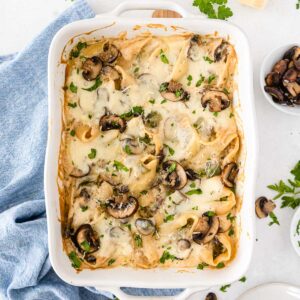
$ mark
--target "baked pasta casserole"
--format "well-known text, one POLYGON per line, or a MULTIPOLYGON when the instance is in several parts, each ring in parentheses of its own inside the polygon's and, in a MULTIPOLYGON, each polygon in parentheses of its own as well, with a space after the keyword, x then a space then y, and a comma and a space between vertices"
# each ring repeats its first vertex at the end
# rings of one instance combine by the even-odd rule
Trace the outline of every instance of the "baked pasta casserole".
POLYGON ((64 92, 63 121, 58 180, 59 185, 63 242, 65 250, 76 269, 127 266, 139 268, 174 267, 222 268, 232 260, 237 249, 239 230, 236 218, 241 201, 235 192, 235 182, 238 178, 240 141, 238 128, 232 105, 234 89, 234 77, 237 61, 235 50, 229 41, 214 35, 177 34, 170 36, 156 36, 147 33, 128 39, 125 34, 118 37, 79 42, 71 51, 66 63, 66 75, 64 92))

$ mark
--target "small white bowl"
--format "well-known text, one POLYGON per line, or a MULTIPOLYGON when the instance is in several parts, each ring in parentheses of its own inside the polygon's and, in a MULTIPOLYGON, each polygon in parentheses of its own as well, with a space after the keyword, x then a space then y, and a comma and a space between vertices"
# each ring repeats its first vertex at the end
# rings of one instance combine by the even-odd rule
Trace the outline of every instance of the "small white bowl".
POLYGON ((266 84, 265 83, 265 78, 267 74, 271 72, 271 70, 277 61, 279 61, 283 56, 286 51, 294 46, 299 45, 300 45, 300 41, 299 43, 285 45, 280 47, 276 49, 270 53, 265 57, 261 67, 260 76, 260 83, 262 91, 269 103, 277 109, 287 114, 300 116, 300 105, 296 106, 296 105, 292 107, 279 104, 275 103, 272 98, 269 94, 265 92, 264 88, 266 84))
POLYGON ((297 254, 300 256, 300 231, 300 227, 298 227, 298 231, 299 233, 297 233, 297 227, 300 221, 300 207, 299 207, 294 214, 294 215, 292 219, 290 230, 290 236, 291 242, 297 254))

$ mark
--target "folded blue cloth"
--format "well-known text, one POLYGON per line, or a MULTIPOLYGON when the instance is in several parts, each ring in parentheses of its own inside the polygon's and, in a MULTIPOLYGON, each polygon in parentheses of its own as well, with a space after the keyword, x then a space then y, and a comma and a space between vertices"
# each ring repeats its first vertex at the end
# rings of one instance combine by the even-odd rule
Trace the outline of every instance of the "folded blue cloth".
MULTIPOLYGON (((39 299, 73 299, 105 299, 114 297, 109 293, 100 293, 93 288, 79 288, 66 284, 56 275, 51 267, 48 256, 47 233, 47 228, 45 212, 43 184, 43 171, 47 132, 47 66, 48 50, 52 39, 56 32, 66 24, 79 19, 93 17, 94 13, 84 0, 79 0, 52 23, 22 51, 16 54, 0 57, 0 178, 0 298, 24 300, 39 299)), ((137 295, 149 295, 151 291, 143 289, 124 289, 137 295)), ((179 290, 165 290, 158 292, 163 295, 174 295, 179 290)))

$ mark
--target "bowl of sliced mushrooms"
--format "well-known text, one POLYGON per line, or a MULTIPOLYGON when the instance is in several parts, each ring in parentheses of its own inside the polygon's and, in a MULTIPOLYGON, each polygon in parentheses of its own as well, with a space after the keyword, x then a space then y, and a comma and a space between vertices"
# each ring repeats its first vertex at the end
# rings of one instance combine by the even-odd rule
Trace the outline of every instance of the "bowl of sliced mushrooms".
POLYGON ((261 68, 261 73, 260 80, 263 93, 269 102, 276 108, 283 112, 294 115, 300 115, 300 43, 298 44, 290 44, 279 48, 275 50, 266 57, 261 68))

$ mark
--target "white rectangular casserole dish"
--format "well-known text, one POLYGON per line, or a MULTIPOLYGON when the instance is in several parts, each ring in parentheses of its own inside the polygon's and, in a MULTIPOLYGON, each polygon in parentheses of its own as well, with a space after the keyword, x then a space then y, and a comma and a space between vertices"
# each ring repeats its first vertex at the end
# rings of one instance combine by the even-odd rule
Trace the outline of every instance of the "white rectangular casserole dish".
POLYGON ((72 23, 64 27, 55 35, 50 48, 48 66, 49 114, 49 126, 45 168, 45 193, 48 227, 50 260, 55 271, 64 281, 74 285, 104 287, 108 289, 121 286, 151 288, 187 288, 204 287, 231 282, 240 278, 246 271, 250 263, 254 238, 254 183, 256 164, 257 140, 255 126, 255 116, 252 85, 252 69, 247 39, 240 29, 228 22, 216 20, 209 20, 188 14, 181 7, 174 3, 165 1, 145 1, 137 3, 131 1, 122 3, 109 15, 98 16, 93 19, 83 20, 72 23), (147 270, 127 268, 84 270, 78 274, 72 267, 69 260, 63 249, 61 231, 59 197, 57 182, 59 148, 61 137, 63 90, 65 75, 65 66, 61 61, 62 54, 67 44, 67 49, 71 49, 77 42, 79 36, 89 39, 102 36, 115 36, 122 32, 126 31, 129 37, 137 34, 146 30, 158 35, 166 35, 188 31, 201 34, 211 34, 216 32, 223 37, 229 36, 230 42, 234 45, 238 59, 238 66, 236 81, 238 89, 236 93, 233 105, 240 121, 238 125, 243 132, 243 145, 242 156, 245 163, 243 167, 244 181, 238 183, 238 188, 243 194, 243 201, 239 216, 241 231, 238 253, 228 267, 218 270, 198 270, 188 269, 184 272, 178 272, 178 269, 151 269, 147 270), (118 16, 124 11, 135 9, 158 9, 173 9, 179 13, 185 18, 175 19, 127 18, 118 16), (161 24, 165 26, 158 27, 153 26, 145 28, 146 24, 161 24), (137 25, 142 25, 140 30, 132 30, 137 25), (173 31, 176 25, 177 31, 173 31))

